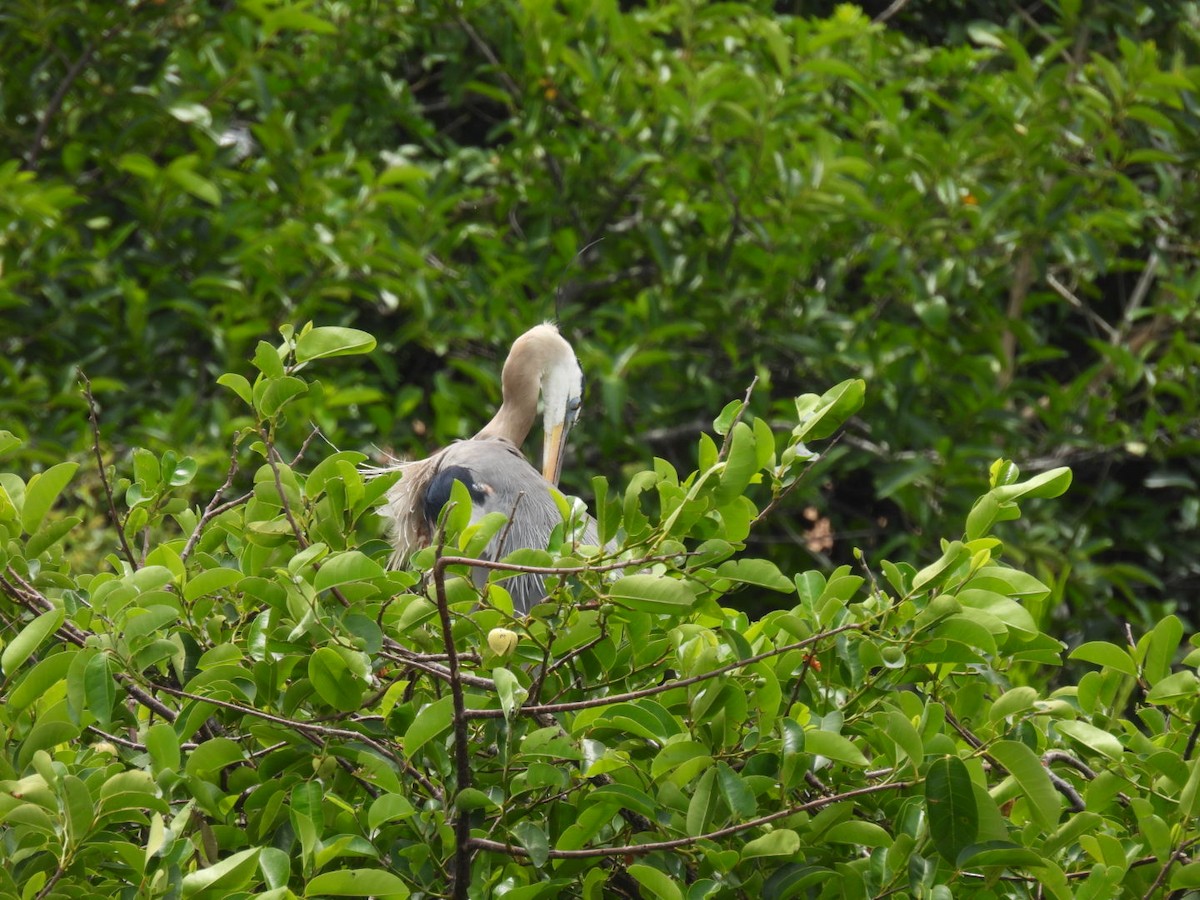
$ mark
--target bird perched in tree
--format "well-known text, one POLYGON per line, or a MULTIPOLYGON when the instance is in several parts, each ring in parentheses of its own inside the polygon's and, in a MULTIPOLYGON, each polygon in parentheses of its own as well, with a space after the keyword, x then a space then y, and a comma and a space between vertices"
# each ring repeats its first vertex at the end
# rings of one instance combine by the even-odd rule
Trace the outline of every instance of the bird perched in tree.
MULTIPOLYGON (((490 422, 473 437, 456 442, 425 459, 397 464, 404 475, 388 493, 384 514, 390 521, 390 531, 395 550, 390 564, 395 568, 402 566, 415 551, 430 544, 441 509, 450 498, 453 481, 460 481, 471 495, 473 523, 489 512, 500 511, 510 519, 486 548, 482 557, 495 560, 520 548, 546 549, 553 530, 563 519, 551 493, 559 479, 569 433, 581 410, 584 377, 573 350, 554 325, 546 322, 527 331, 514 342, 502 371, 502 404, 490 422), (536 417, 539 394, 542 398, 544 433, 541 473, 524 458, 521 449, 536 417)), ((506 580, 516 613, 523 616, 546 595, 542 577, 529 573, 506 580)), ((594 522, 589 519, 582 543, 598 544, 594 522)), ((487 582, 488 570, 476 567, 472 577, 480 588, 487 582)))

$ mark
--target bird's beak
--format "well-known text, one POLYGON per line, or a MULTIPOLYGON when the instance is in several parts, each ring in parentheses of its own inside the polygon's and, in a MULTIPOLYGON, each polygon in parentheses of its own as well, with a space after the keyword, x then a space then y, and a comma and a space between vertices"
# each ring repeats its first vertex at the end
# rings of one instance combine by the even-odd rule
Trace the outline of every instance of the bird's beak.
POLYGON ((565 415, 561 418, 555 417, 555 421, 546 423, 543 452, 543 477, 553 485, 558 486, 566 450, 568 435, 575 422, 576 415, 567 410, 565 415))
POLYGON ((543 477, 553 485, 557 486, 560 476, 567 442, 566 440, 568 428, 564 422, 558 422, 546 431, 544 438, 543 461, 543 477))

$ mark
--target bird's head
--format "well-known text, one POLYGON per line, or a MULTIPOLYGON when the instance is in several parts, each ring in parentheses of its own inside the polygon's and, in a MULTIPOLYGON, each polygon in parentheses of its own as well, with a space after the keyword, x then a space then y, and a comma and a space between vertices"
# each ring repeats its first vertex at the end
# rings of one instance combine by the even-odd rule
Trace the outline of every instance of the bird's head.
POLYGON ((550 353, 543 368, 541 390, 543 406, 544 439, 543 448, 543 477, 552 484, 557 485, 560 477, 569 433, 577 421, 581 410, 584 390, 584 376, 570 344, 551 326, 540 326, 552 330, 552 337, 547 337, 550 353))

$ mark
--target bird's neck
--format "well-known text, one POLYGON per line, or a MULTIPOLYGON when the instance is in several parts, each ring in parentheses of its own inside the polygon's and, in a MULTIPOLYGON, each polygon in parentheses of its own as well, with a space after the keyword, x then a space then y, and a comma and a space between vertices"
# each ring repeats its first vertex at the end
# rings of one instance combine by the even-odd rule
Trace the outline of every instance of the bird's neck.
POLYGON ((491 421, 475 435, 475 439, 505 438, 519 447, 523 444, 531 429, 537 414, 537 405, 540 388, 541 370, 524 369, 506 365, 502 377, 503 402, 491 421))
POLYGON ((519 447, 523 444, 531 429, 536 415, 536 406, 530 407, 504 402, 490 422, 473 437, 478 440, 504 438, 519 447))

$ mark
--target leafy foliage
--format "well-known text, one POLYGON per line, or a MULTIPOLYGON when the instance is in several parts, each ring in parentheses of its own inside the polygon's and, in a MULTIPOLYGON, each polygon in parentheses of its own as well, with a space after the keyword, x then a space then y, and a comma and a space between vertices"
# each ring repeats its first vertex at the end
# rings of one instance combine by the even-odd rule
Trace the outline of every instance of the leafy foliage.
POLYGON ((503 521, 449 515, 434 547, 417 555, 414 571, 387 571, 373 510, 392 478, 363 479, 360 453, 282 459, 275 442, 288 417, 307 419, 315 392, 310 370, 330 356, 371 352, 372 337, 343 327, 304 328, 254 352, 255 377, 220 376, 252 422, 238 436, 252 455, 251 490, 231 497, 236 470, 203 509, 179 496, 198 472, 190 458, 140 449, 112 488, 122 547, 99 565, 74 566, 72 544, 85 529, 59 509, 77 469, 72 463, 26 478, 0 473, 0 676, 0 836, 8 863, 0 872, 0 897, 107 895, 158 897, 492 895, 792 896, 1139 897, 1200 888, 1197 648, 1177 666, 1184 628, 1170 615, 1126 646, 1094 641, 1073 651, 1086 675, 1052 692, 1032 683, 1063 662, 1064 646, 1038 626, 1051 588, 1009 562, 990 528, 1026 503, 1067 491, 1065 468, 1023 479, 1011 463, 998 462, 962 534, 943 541, 926 567, 861 556, 859 567, 788 574, 748 552, 750 539, 817 463, 803 442, 827 439, 865 402, 862 381, 799 397, 788 428, 764 421, 736 400, 699 440, 689 475, 660 459, 619 490, 600 477, 594 483, 598 528, 619 550, 579 547, 567 522, 546 551, 524 550, 496 564, 473 559, 503 521), (503 579, 535 566, 558 585, 529 618, 514 619, 503 579), (769 591, 780 608, 752 620, 740 607, 769 591), (481 597, 467 568, 482 563, 494 571, 481 597))
MULTIPOLYGON (((106 426, 130 443, 193 455, 204 478, 218 470, 231 420, 216 382, 280 324, 311 319, 378 333, 383 350, 365 367, 332 369, 310 413, 333 444, 422 453, 468 431, 498 394, 495 372, 450 348, 499 353, 535 319, 557 313, 582 346, 597 415, 584 470, 626 478, 651 451, 683 468, 706 415, 758 375, 766 394, 785 397, 858 377, 875 385, 868 406, 804 491, 809 516, 775 516, 757 539, 783 568, 850 563, 854 546, 920 564, 926 536, 969 510, 997 446, 1032 472, 1071 464, 1083 499, 1057 520, 1005 524, 1058 599, 1050 623, 1074 641, 1121 639, 1112 621, 1147 629, 1173 610, 1193 620, 1198 553, 1196 179, 1197 8, 1195 3, 906 4, 880 25, 851 5, 745 3, 496 2, 363 4, 262 2, 99 5, 72 0, 11 0, 0 14, 0 104, 0 414, 32 464, 48 467, 88 447, 75 369, 90 373, 106 426)), ((308 432, 299 421, 277 438, 294 453, 308 432)), ((786 419, 791 410, 755 400, 760 417, 786 419)))

